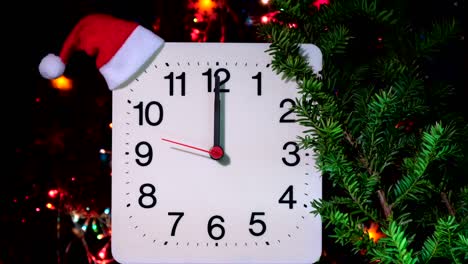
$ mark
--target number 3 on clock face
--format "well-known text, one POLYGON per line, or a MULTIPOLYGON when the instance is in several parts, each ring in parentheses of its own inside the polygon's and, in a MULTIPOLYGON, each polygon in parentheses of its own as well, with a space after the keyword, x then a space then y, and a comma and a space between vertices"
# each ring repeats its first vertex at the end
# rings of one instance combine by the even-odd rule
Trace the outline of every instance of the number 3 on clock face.
MULTIPOLYGON (((321 222, 319 217, 311 214, 311 201, 322 196, 321 178, 315 167, 313 153, 299 148, 297 137, 306 129, 298 123, 292 108, 298 95, 297 83, 284 81, 272 70, 270 57, 266 51, 268 44, 192 43, 166 43, 163 49, 141 74, 124 88, 113 92, 112 224, 112 253, 120 263, 311 263, 319 259, 321 252, 321 222)), ((301 46, 306 50, 311 61, 321 61, 320 49, 311 44, 301 46)), ((310 65, 319 71, 320 65, 310 65)))

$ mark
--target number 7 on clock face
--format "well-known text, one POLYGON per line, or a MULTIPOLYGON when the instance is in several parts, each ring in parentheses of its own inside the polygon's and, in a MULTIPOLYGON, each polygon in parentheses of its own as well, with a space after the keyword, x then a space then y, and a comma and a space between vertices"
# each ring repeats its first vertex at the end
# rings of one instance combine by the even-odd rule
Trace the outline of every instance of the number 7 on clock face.
MULTIPOLYGON (((311 202, 322 195, 321 178, 315 167, 312 150, 300 149, 298 138, 305 129, 299 123, 293 110, 298 94, 297 83, 284 81, 272 70, 270 57, 266 52, 269 44, 257 43, 246 44, 212 43, 166 43, 162 50, 145 70, 125 88, 113 91, 112 226, 112 253, 120 263, 310 263, 317 260, 321 253, 321 222, 319 217, 312 214, 311 202)), ((311 43, 302 47, 314 62, 321 59, 320 50, 311 43)))

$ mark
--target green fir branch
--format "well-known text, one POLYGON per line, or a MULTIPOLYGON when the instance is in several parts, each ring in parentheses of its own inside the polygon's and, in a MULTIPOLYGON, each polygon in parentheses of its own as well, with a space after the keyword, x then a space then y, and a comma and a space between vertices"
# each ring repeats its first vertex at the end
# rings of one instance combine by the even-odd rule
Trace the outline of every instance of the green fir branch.
POLYGON ((467 151, 468 125, 449 103, 455 91, 453 85, 428 77, 426 62, 458 32, 458 24, 451 20, 434 23, 432 28, 422 30, 413 24, 414 18, 400 10, 407 2, 384 2, 376 0, 334 0, 318 9, 313 6, 313 0, 275 0, 272 5, 279 8, 278 21, 261 27, 260 34, 271 43, 269 53, 272 57, 272 68, 285 79, 297 81, 300 98, 296 99, 294 109, 300 122, 307 130, 298 137, 302 148, 314 150, 317 167, 331 186, 327 191, 334 194, 327 198, 312 201, 313 213, 319 214, 331 237, 340 245, 353 245, 353 253, 366 249, 368 256, 383 263, 416 263, 421 259, 423 263, 454 262, 465 263, 468 259, 468 188, 465 181, 460 180, 465 186, 457 186, 457 176, 463 176, 463 172, 454 171, 451 167, 461 167, 468 160, 462 158, 462 153, 467 151), (314 43, 322 50, 324 64, 320 76, 314 74, 301 53, 300 43, 314 43), (368 243, 361 227, 368 221, 379 223, 387 236, 376 243, 368 243), (376 35, 383 38, 378 47, 368 41, 375 41, 376 35), (298 23, 294 29, 287 26, 292 22, 298 23))
POLYGON ((459 259, 456 254, 457 248, 454 247, 454 239, 455 233, 459 226, 456 222, 454 216, 448 216, 447 219, 439 219, 435 227, 434 235, 427 237, 427 238, 420 252, 419 259, 422 263, 430 263, 431 259, 440 257, 445 258, 450 258, 456 263, 461 263, 459 259))
POLYGON ((428 191, 431 184, 430 182, 423 178, 432 161, 443 159, 456 153, 456 147, 447 141, 449 136, 453 135, 453 131, 447 129, 440 123, 436 123, 435 125, 431 126, 428 132, 427 131, 423 132, 421 145, 421 149, 413 159, 407 158, 404 162, 404 166, 408 169, 408 173, 401 178, 393 187, 393 196, 395 199, 391 206, 394 207, 399 205, 403 201, 407 199, 417 200, 424 192, 428 191))
POLYGON ((398 151, 396 142, 396 138, 387 132, 387 129, 394 126, 395 122, 395 113, 397 113, 399 109, 398 105, 399 101, 394 91, 390 90, 388 91, 382 90, 379 94, 375 94, 367 106, 365 122, 365 126, 361 134, 357 139, 357 141, 361 149, 363 158, 361 160, 363 164, 370 172, 380 174, 384 171, 387 166, 391 165, 398 151))
POLYGON ((335 54, 344 54, 351 38, 349 29, 343 25, 336 25, 332 27, 326 32, 322 34, 320 39, 318 40, 317 45, 319 45, 325 58, 329 56, 333 56, 335 54))
POLYGON ((434 22, 431 28, 424 32, 418 32, 415 38, 418 41, 415 41, 416 45, 416 51, 419 56, 427 56, 435 52, 439 51, 442 45, 448 42, 448 40, 456 36, 456 32, 458 32, 458 27, 457 23, 454 18, 449 20, 446 20, 434 22), (424 36, 422 40, 420 36, 424 36))
POLYGON ((388 263, 395 264, 395 263, 402 264, 413 264, 417 263, 418 259, 413 256, 413 250, 409 248, 409 243, 413 238, 408 237, 405 233, 405 230, 403 226, 399 225, 394 221, 391 221, 387 229, 383 228, 382 231, 386 236, 386 237, 380 239, 378 243, 378 247, 373 248, 371 252, 370 252, 373 256, 372 260, 377 261, 384 264, 388 263))

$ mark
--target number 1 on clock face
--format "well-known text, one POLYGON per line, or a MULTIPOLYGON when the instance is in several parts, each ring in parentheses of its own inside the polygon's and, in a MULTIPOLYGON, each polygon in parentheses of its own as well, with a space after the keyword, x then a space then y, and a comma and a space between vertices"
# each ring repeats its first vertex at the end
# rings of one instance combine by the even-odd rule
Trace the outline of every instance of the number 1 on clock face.
POLYGON ((123 261, 155 263, 173 262, 204 263, 208 262, 223 263, 305 263, 319 258, 321 247, 321 221, 311 213, 311 200, 321 197, 321 180, 315 168, 311 151, 300 149, 297 137, 305 130, 297 121, 293 108, 298 97, 296 84, 284 81, 272 71, 269 57, 264 52, 266 46, 262 44, 228 46, 169 43, 147 70, 127 87, 114 93, 113 140, 113 212, 119 216, 114 221, 113 248, 123 261), (181 44, 185 54, 180 54, 181 44))

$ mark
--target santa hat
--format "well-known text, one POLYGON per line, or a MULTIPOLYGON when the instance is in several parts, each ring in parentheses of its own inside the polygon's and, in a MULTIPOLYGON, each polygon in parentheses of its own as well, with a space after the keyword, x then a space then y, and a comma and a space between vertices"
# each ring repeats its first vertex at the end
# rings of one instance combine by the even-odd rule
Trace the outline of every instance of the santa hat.
POLYGON ((96 66, 104 78, 110 90, 116 89, 138 73, 150 60, 164 43, 164 40, 149 30, 134 22, 120 19, 104 14, 93 14, 82 18, 67 37, 60 52, 59 56, 52 54, 46 55, 41 61, 39 65, 39 71, 42 76, 47 79, 53 79, 59 77, 64 73, 66 65, 75 51, 82 51, 96 59, 96 66))

